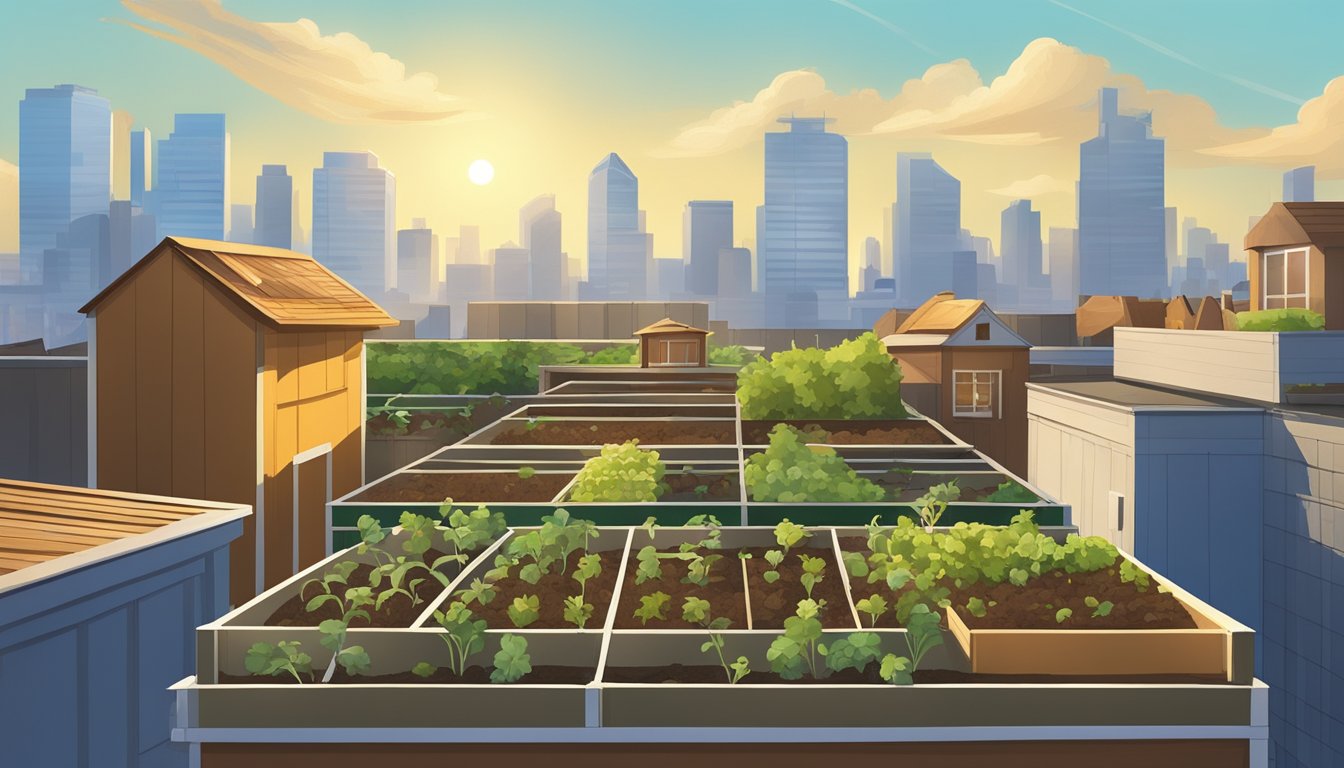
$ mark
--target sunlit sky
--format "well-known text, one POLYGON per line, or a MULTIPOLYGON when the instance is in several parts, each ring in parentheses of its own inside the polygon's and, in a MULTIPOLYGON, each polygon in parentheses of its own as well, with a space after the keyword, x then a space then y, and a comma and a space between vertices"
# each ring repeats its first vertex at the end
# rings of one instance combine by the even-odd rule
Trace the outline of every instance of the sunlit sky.
MULTIPOLYGON (((286 163, 295 179, 307 231, 311 174, 325 150, 372 150, 397 177, 399 227, 420 216, 443 235, 479 223, 483 248, 517 239, 517 209, 537 194, 554 193, 565 219, 564 246, 573 256, 585 253, 586 176, 606 152, 618 151, 636 173, 657 256, 680 256, 682 206, 690 199, 734 199, 738 240, 752 240, 755 208, 762 200, 762 134, 779 114, 825 111, 850 138, 850 228, 853 263, 866 235, 882 236, 882 210, 895 200, 895 152, 928 151, 963 183, 963 225, 998 242, 1000 211, 1016 196, 1030 196, 1048 226, 1073 226, 1078 141, 1095 134, 1095 88, 1106 82, 1122 86, 1122 106, 1153 109, 1157 132, 1169 136, 1167 202, 1215 229, 1236 251, 1248 218, 1277 198, 1283 169, 1316 162, 1320 179, 1344 179, 1344 84, 1325 92, 1344 66, 1336 55, 1344 3, 1241 1, 944 0, 920 2, 865 0, 681 0, 674 2, 495 0, 484 2, 324 0, 48 0, 5 3, 0 46, 0 161, 17 162, 18 104, 25 88, 72 82, 95 88, 159 138, 168 136, 174 112, 225 112, 232 138, 233 201, 250 204, 261 163, 286 163), (468 165, 487 159, 496 173, 487 186, 468 180, 468 165)), ((13 250, 13 167, 0 174, 0 250, 13 250)), ((1317 197, 1344 197, 1344 183, 1322 181, 1317 197)))

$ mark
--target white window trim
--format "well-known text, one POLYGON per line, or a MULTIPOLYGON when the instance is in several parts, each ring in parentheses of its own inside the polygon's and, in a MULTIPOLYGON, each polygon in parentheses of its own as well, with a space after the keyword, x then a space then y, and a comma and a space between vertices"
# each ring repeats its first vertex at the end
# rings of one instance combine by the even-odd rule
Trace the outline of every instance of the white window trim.
POLYGON ((1310 266, 1311 260, 1309 247, 1296 247, 1262 252, 1260 259, 1260 265, 1261 309, 1268 309, 1269 298, 1281 299, 1286 306, 1289 299, 1301 298, 1306 307, 1310 308, 1310 266), (1304 293, 1287 293, 1288 273, 1288 254, 1299 253, 1304 254, 1304 293), (1267 259, 1272 256, 1282 256, 1284 261, 1282 293, 1269 293, 1268 276, 1267 259))
POLYGON ((1002 370, 958 369, 954 369, 952 373, 952 414, 954 418, 993 419, 1002 419, 1002 387, 1003 381, 1002 370), (990 412, 964 411, 958 409, 956 394, 957 380, 959 374, 969 374, 971 378, 972 393, 974 399, 976 393, 977 377, 981 375, 991 375, 995 377, 995 384, 994 401, 990 406, 990 412))

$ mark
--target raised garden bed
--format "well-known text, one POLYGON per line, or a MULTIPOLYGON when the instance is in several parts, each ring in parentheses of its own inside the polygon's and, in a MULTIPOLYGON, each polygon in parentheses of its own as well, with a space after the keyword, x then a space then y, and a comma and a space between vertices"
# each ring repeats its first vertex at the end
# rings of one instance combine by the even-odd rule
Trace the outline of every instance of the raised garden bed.
POLYGON ((839 420, 794 419, 775 421, 762 421, 742 420, 743 441, 744 445, 765 445, 769 443, 770 431, 778 424, 787 424, 797 428, 808 436, 810 442, 833 445, 951 445, 955 442, 931 422, 923 419, 883 420, 839 420))
POLYGON ((557 417, 540 417, 534 420, 508 420, 499 422, 500 428, 482 436, 492 445, 565 445, 594 446, 638 440, 645 446, 672 445, 727 445, 736 443, 736 433, 733 420, 715 421, 664 420, 626 421, 561 420, 557 417))
POLYGON ((525 502, 550 502, 559 494, 574 476, 574 472, 553 472, 544 470, 519 474, 518 470, 466 472, 407 472, 395 474, 369 487, 348 500, 352 502, 422 502, 452 498, 456 503, 482 503, 502 501, 525 502))

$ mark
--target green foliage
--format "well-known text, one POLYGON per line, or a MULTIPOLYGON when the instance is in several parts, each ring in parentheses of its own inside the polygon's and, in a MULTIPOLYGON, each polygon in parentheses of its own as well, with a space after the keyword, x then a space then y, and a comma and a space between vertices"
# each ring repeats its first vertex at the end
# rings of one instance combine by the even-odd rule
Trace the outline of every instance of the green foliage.
POLYGON ((588 580, 595 577, 601 573, 602 567, 600 555, 595 554, 588 554, 580 557, 574 572, 571 577, 580 584, 581 590, 579 595, 567 597, 564 604, 563 613, 564 619, 581 629, 585 627, 587 621, 593 616, 595 609, 592 604, 586 602, 586 584, 588 580))
POLYGON ((438 671, 437 667, 425 661, 415 663, 411 670, 412 674, 422 678, 427 678, 431 677, 438 671))
POLYGON ((687 575, 682 579, 682 583, 694 584, 698 586, 707 586, 710 581, 710 572, 714 564, 722 559, 722 555, 712 554, 703 555, 692 552, 687 564, 687 575))
POLYGON ((475 602, 485 605, 489 604, 497 595, 497 590, 490 584, 485 582, 480 579, 474 579, 469 587, 459 591, 455 594, 462 597, 463 601, 467 606, 475 602))
POLYGON ((893 685, 912 685, 914 668, 909 658, 897 656, 889 653, 883 657, 880 668, 880 675, 883 680, 893 685))
POLYGON ((847 572, 851 578, 867 578, 869 571, 867 561, 863 553, 859 552, 846 551, 842 553, 842 562, 847 572))
POLYGON ((1325 323, 1323 315, 1307 309, 1299 308, 1286 308, 1243 312, 1237 313, 1237 331, 1267 332, 1317 331, 1323 330, 1325 323))
POLYGON ((822 625, 818 617, 820 606, 816 601, 807 599, 800 601, 795 615, 784 620, 784 634, 772 641, 766 655, 772 670, 786 680, 800 679, 805 672, 816 678, 817 667, 818 643, 822 636, 822 625))
POLYGON ((483 649, 487 625, 485 620, 477 619, 467 605, 461 602, 452 602, 446 611, 435 611, 434 619, 447 633, 441 637, 448 648, 450 660, 450 667, 454 674, 460 677, 465 672, 469 658, 483 649))
POLYGON ((1109 601, 1098 601, 1094 596, 1087 596, 1084 601, 1086 606, 1093 609, 1091 617, 1095 618, 1108 616, 1114 608, 1113 602, 1109 601))
POLYGON ((741 367, 760 359, 759 355, 739 345, 729 345, 719 346, 710 344, 708 348, 708 364, 713 365, 721 365, 741 367))
POLYGON ((521 479, 526 480, 531 478, 536 474, 536 470, 530 466, 521 466, 517 472, 517 476, 521 479))
POLYGON ((584 363, 594 365, 637 365, 639 361, 639 344, 625 344, 623 345, 615 345, 590 353, 584 363))
POLYGON ((870 597, 859 600, 856 604, 856 608, 859 612, 867 614, 870 619, 870 626, 875 626, 880 617, 888 611, 888 605, 886 600, 879 594, 872 594, 870 597))
POLYGON ((573 624, 580 629, 584 628, 587 621, 591 619, 595 609, 591 603, 586 603, 583 595, 565 597, 563 609, 563 617, 565 621, 573 624))
POLYGON ((500 639, 500 649, 494 656, 494 668, 490 676, 491 683, 513 683, 532 671, 531 660, 530 656, 527 652, 527 642, 525 638, 511 634, 504 634, 500 639))
POLYGON ((828 646, 824 644, 818 645, 818 652, 825 657, 827 669, 834 673, 853 668, 862 673, 870 663, 878 661, 881 655, 881 639, 878 634, 870 632, 856 632, 836 640, 828 646))
POLYGON ((989 503, 1011 503, 1022 504, 1033 503, 1039 500, 1037 496, 1021 484, 1010 479, 998 485, 995 491, 984 497, 982 501, 989 503))
POLYGON ((771 584, 775 583, 780 577, 778 569, 784 558, 784 552, 777 550, 770 550, 765 553, 764 558, 771 567, 771 569, 764 572, 762 576, 766 583, 771 584))
POLYGON ((709 632, 709 640, 701 645, 701 653, 715 652, 729 684, 735 684, 751 671, 746 657, 740 655, 734 663, 729 663, 724 653, 726 643, 721 632, 731 626, 731 621, 725 617, 713 618, 711 604, 706 600, 692 596, 685 599, 682 609, 683 620, 703 627, 709 632))
POLYGON ((288 672, 300 685, 304 682, 301 675, 307 675, 311 682, 312 674, 310 656, 300 650, 301 644, 296 641, 281 641, 274 645, 262 642, 253 644, 246 653, 245 668, 250 674, 260 676, 277 676, 288 672))
POLYGON ((1058 624, 1061 624, 1068 619, 1071 618, 1073 613, 1071 609, 1067 608, 1062 608, 1057 611, 1055 615, 1055 619, 1058 624))
POLYGON ((966 604, 967 611, 973 616, 977 618, 982 618, 987 615, 987 608, 985 603, 981 598, 971 597, 966 604))
POLYGON ((824 559, 803 554, 799 554, 803 571, 800 576, 800 580, 805 589, 808 598, 812 598, 812 592, 816 584, 823 581, 826 564, 824 559))
POLYGON ((538 390, 538 372, 541 365, 565 365, 589 363, 635 362, 638 348, 631 344, 616 345, 588 354, 573 344, 532 341, 474 341, 470 342, 380 342, 367 345, 367 391, 374 393, 401 394, 535 394, 538 390))
POLYGON ((1119 573, 1123 583, 1133 583, 1139 592, 1146 592, 1150 585, 1150 579, 1148 574, 1131 561, 1125 560, 1120 566, 1119 573))
POLYGON ((711 608, 709 601, 698 597, 690 596, 685 599, 682 609, 682 616, 683 620, 689 623, 699 624, 708 622, 711 608))
POLYGON ((642 625, 646 625, 649 620, 667 620, 665 610, 671 596, 661 591, 640 597, 640 607, 634 611, 634 617, 640 619, 642 625))
POLYGON ((651 545, 646 545, 637 552, 636 585, 642 584, 650 579, 655 580, 661 579, 663 574, 660 556, 655 547, 651 545))
POLYGON ((925 494, 914 502, 920 518, 926 529, 931 531, 945 512, 951 502, 958 500, 960 496, 960 490, 955 479, 946 483, 931 486, 925 494))
POLYGON ((782 423, 771 430, 769 447, 764 451, 748 457, 744 471, 746 483, 753 499, 762 502, 878 502, 884 499, 885 493, 881 487, 857 474, 830 447, 806 445, 799 431, 782 423))
POLYGON ((514 598, 506 611, 512 623, 518 628, 524 628, 536 621, 539 616, 539 595, 523 595, 514 598))
POLYGON ((580 471, 570 492, 570 499, 576 502, 654 502, 662 494, 664 486, 660 483, 666 471, 657 451, 639 449, 637 439, 625 443, 604 445, 599 456, 589 459, 580 471))
POLYGON ((900 395, 901 370, 874 334, 867 333, 828 349, 798 348, 776 353, 768 359, 758 359, 739 370, 737 395, 742 407, 742 418, 755 420, 790 419, 894 419, 907 417, 900 395))
POLYGON ((917 604, 912 609, 905 623, 907 631, 905 637, 911 660, 911 672, 917 670, 927 652, 944 643, 940 626, 941 614, 932 610, 925 604, 917 604))
POLYGON ((587 520, 571 518, 567 510, 562 508, 549 515, 542 517, 542 527, 515 536, 509 540, 506 554, 495 558, 495 566, 487 575, 487 579, 493 581, 507 576, 514 566, 522 565, 517 577, 531 584, 537 584, 543 576, 556 568, 561 573, 565 572, 570 555, 581 547, 586 553, 591 539, 596 538, 599 533, 595 524, 587 520))
POLYGON ((786 517, 774 528, 774 535, 778 545, 782 548, 784 555, 788 554, 791 548, 799 544, 805 539, 811 537, 812 533, 803 526, 791 522, 786 517))

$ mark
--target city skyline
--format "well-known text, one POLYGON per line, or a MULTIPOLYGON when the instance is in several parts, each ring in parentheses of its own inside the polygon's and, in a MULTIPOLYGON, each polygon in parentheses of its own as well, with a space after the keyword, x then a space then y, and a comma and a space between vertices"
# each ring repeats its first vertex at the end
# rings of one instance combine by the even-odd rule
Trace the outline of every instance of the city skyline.
MULTIPOLYGON (((964 185, 963 227, 997 242, 999 212, 1012 199, 1032 199, 1045 228, 1073 226, 1077 125, 1095 125, 1095 83, 1116 82, 1122 109, 1154 109, 1155 133, 1169 137, 1167 202, 1232 239, 1250 216, 1278 198, 1284 170, 1316 164, 1320 199, 1340 196, 1338 142, 1318 143, 1315 157, 1305 158, 1270 148, 1266 129, 1293 123, 1298 106, 1164 58, 1108 28, 1048 3, 1018 19, 1005 19, 1003 40, 973 48, 951 41, 931 10, 904 12, 898 24, 924 39, 936 55, 907 46, 880 72, 859 66, 835 40, 891 41, 891 32, 831 2, 799 7, 795 15, 817 22, 817 39, 732 69, 718 56, 694 67, 720 66, 725 76, 690 93, 689 83, 670 90, 662 108, 626 116, 607 131, 579 126, 610 111, 597 95, 643 104, 656 97, 631 85, 632 72, 591 79, 581 93, 554 87, 551 74, 525 78, 521 66, 495 68, 479 77, 454 76, 475 46, 449 61, 428 53, 421 36, 376 15, 306 3, 229 2, 227 6, 130 2, 71 20, 75 36, 128 46, 173 72, 141 72, 145 83, 189 77, 200 86, 189 89, 129 88, 123 66, 93 67, 82 53, 55 68, 46 52, 33 52, 42 67, 15 67, 5 78, 15 103, 24 89, 71 81, 94 88, 156 137, 168 136, 175 113, 226 113, 232 141, 232 203, 252 204, 253 181, 263 163, 288 165, 301 201, 298 223, 311 220, 310 169, 320 166, 322 151, 373 151, 397 178, 401 193, 395 227, 423 217, 437 233, 479 224, 484 249, 516 239, 516 210, 538 195, 552 193, 558 209, 582 216, 586 170, 607 152, 619 152, 642 178, 648 231, 655 234, 655 257, 672 257, 681 251, 681 212, 689 199, 723 199, 735 202, 734 229, 739 242, 755 240, 753 211, 763 196, 760 121, 790 112, 834 115, 851 148, 849 268, 856 285, 864 237, 882 232, 882 209, 890 203, 898 151, 928 151, 964 185), (209 20, 221 14, 242 30, 260 29, 287 40, 307 29, 329 48, 340 32, 353 37, 341 56, 391 56, 387 91, 412 112, 423 107, 470 112, 442 125, 418 112, 399 121, 340 112, 358 94, 324 90, 324 104, 300 103, 279 84, 248 86, 248 74, 212 64, 212 49, 191 51, 130 30, 126 23, 152 26, 161 36, 205 29, 216 44, 246 45, 209 20), (917 94, 994 102, 988 125, 1014 129, 990 135, 972 126, 977 116, 934 109, 939 125, 911 126, 917 94), (1011 86, 1031 74, 1071 65, 1084 83, 1043 82, 1043 108, 1024 110, 1011 86), (465 168, 478 158, 488 158, 498 170, 494 183, 481 187, 468 182, 465 168), (486 95, 506 80, 519 103, 486 95), (566 150, 546 153, 542 134, 551 134, 566 150), (1009 159, 993 142, 1020 141, 1009 159), (1199 130, 1218 146, 1195 143, 1199 130), (25 70, 45 72, 41 79, 23 79, 25 70), (413 73, 436 74, 442 86, 413 73), (311 17, 315 30, 293 21, 311 17)), ((1310 62, 1254 72, 1273 91, 1294 90, 1300 99, 1312 98, 1333 74, 1310 62)), ((1183 54, 1218 74, 1219 52, 1202 43, 1183 43, 1183 54)), ((0 158, 12 164, 16 153, 17 120, 0 120, 0 158)), ((1173 42, 1136 12, 1110 20, 1142 35, 1173 42)), ((450 15, 462 24, 498 27, 485 9, 424 12, 450 15)), ((564 233, 563 249, 573 255, 587 253, 584 227, 570 227, 564 233)), ((580 6, 574 18, 597 16, 611 28, 637 22, 580 6)), ((760 6, 745 4, 730 14, 738 20, 760 16, 760 6)), ((682 14, 663 8, 655 17, 669 24, 686 24, 682 14)), ((56 22, 48 11, 33 10, 32 26, 56 22)), ((1309 104, 1318 114, 1338 101, 1328 95, 1309 104)), ((1222 59, 1232 76, 1250 75, 1231 57, 1222 59)), ((593 61, 565 64, 592 74, 593 61)), ((0 252, 10 236, 0 224, 0 252)), ((1300 131, 1313 124, 1307 109, 1300 131)), ((553 39, 533 53, 544 57, 553 39)), ((654 79, 647 65, 635 70, 654 79)))

